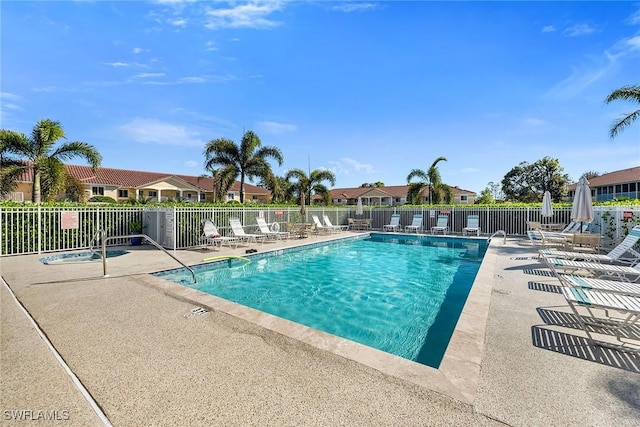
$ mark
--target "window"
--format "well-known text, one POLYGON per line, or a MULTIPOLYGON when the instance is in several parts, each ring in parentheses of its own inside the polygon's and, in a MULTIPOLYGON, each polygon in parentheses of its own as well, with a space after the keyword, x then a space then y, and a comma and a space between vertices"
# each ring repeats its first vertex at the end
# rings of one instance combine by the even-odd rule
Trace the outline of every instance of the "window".
POLYGON ((193 199, 192 198, 192 193, 187 193, 186 199, 189 200, 193 199))
POLYGON ((124 189, 126 190, 118 190, 118 198, 128 198, 128 190, 124 189))
POLYGON ((227 199, 230 200, 234 200, 234 193, 228 193, 227 195, 227 199))
POLYGON ((629 186, 629 191, 631 192, 635 192, 636 190, 636 183, 630 183, 629 186))
POLYGON ((618 194, 622 192, 621 185, 619 184, 615 186, 615 193, 618 194))
POLYGON ((157 191, 148 191, 148 196, 151 197, 157 197, 157 191))
POLYGON ((622 184, 622 192, 624 193, 629 192, 629 184, 622 184))
POLYGON ((460 198, 461 202, 467 202, 468 200, 468 196, 466 195, 461 195, 460 198))
POLYGON ((200 193, 199 197, 200 199, 200 201, 206 201, 206 194, 204 193, 200 193))
POLYGON ((92 195, 95 196, 104 196, 104 187, 92 187, 92 195))

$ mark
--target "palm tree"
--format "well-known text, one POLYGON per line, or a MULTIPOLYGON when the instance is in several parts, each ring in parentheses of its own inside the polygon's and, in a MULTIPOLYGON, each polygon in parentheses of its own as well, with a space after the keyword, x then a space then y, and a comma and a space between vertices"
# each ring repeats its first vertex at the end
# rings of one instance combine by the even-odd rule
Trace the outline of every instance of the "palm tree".
POLYGON ((17 185, 17 181, 22 174, 27 170, 27 164, 15 158, 14 157, 15 151, 9 142, 11 139, 5 130, 0 130, 0 198, 4 197, 14 190, 17 185))
POLYGON ((219 169, 210 169, 211 175, 202 175, 197 178, 197 182, 202 179, 211 178, 213 182, 212 181, 213 203, 222 201, 224 195, 228 193, 235 180, 235 170, 232 168, 221 168, 219 169))
POLYGON ((21 133, 5 130, 0 134, 3 147, 10 147, 6 150, 25 158, 30 162, 33 168, 32 202, 37 203, 41 202, 41 191, 44 187, 45 195, 48 193, 53 194, 63 188, 66 177, 66 173, 63 161, 76 157, 84 157, 95 171, 101 165, 102 157, 95 147, 85 142, 76 141, 63 143, 54 149, 55 143, 61 139, 66 139, 65 133, 60 122, 44 119, 36 123, 32 130, 30 138, 21 133))
POLYGON ((441 198, 441 190, 442 184, 440 175, 436 165, 441 161, 447 161, 447 158, 441 156, 437 158, 426 172, 420 169, 412 169, 407 178, 407 182, 410 186, 410 194, 408 194, 408 200, 416 199, 422 192, 426 185, 429 189, 428 195, 429 199, 429 204, 435 203, 439 203, 441 198), (419 178, 424 181, 416 183, 411 183, 412 178, 419 178))
MULTIPOLYGON (((629 85, 613 91, 605 100, 607 104, 615 100, 625 100, 634 102, 640 105, 640 85, 629 85)), ((610 137, 613 138, 619 134, 622 130, 628 126, 634 121, 640 117, 640 108, 631 113, 625 115, 619 120, 613 123, 610 129, 610 137)))
POLYGON ((267 146, 263 147, 259 138, 253 131, 246 131, 243 136, 239 147, 231 139, 221 138, 215 139, 210 141, 206 144, 204 152, 206 161, 204 169, 211 170, 215 169, 214 166, 220 166, 222 170, 218 171, 225 177, 233 176, 234 181, 240 175, 240 203, 244 203, 244 187, 245 179, 262 178, 266 178, 271 172, 271 168, 266 158, 272 158, 276 160, 281 167, 283 160, 282 152, 276 147, 267 146))
POLYGON ((289 182, 294 181, 291 186, 291 191, 297 192, 297 199, 300 199, 301 195, 305 194, 305 201, 307 205, 311 205, 311 199, 312 193, 322 195, 324 203, 328 205, 329 199, 329 189, 321 183, 328 180, 332 187, 335 183, 336 178, 334 173, 329 170, 323 169, 312 170, 308 176, 303 170, 295 168, 286 172, 285 179, 289 182))

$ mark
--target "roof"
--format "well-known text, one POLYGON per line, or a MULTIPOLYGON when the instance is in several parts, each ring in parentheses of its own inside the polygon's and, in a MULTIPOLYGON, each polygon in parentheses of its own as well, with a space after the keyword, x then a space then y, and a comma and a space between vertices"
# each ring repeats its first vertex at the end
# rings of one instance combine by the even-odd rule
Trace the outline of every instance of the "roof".
MULTIPOLYGON (((640 167, 634 167, 630 168, 603 174, 599 176, 588 179, 589 185, 591 187, 599 187, 601 186, 640 181, 640 167)), ((568 186, 568 190, 575 190, 577 183, 573 183, 568 186)))
MULTIPOLYGON (((386 196, 396 198, 406 197, 409 189, 409 185, 401 185, 397 186, 371 187, 339 188, 330 190, 330 194, 331 198, 339 198, 341 197, 349 199, 355 199, 359 197, 378 197, 378 194, 367 194, 370 193, 382 193, 386 196)), ((458 188, 459 187, 451 187, 455 194, 459 194, 474 195, 474 192, 458 188)), ((428 196, 428 188, 425 188, 424 194, 428 196)))
MULTIPOLYGON (((142 188, 155 183, 172 179, 178 179, 202 191, 212 191, 213 185, 213 178, 201 178, 197 176, 175 174, 171 174, 164 172, 156 172, 140 171, 102 167, 98 168, 95 173, 90 166, 78 165, 65 165, 69 174, 86 184, 103 185, 109 185, 128 188, 142 188)), ((269 190, 245 182, 245 193, 256 194, 270 194, 269 190)), ((33 177, 32 168, 28 168, 18 181, 25 182, 33 182, 33 177)), ((240 185, 239 181, 235 181, 230 190, 239 193, 240 185)))

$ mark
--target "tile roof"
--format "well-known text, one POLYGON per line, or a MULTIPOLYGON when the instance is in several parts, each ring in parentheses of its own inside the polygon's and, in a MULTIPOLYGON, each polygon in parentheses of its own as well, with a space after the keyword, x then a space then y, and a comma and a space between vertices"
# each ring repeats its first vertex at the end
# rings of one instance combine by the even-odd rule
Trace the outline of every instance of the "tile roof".
MULTIPOLYGON (((640 167, 634 167, 630 168, 603 174, 597 177, 589 178, 589 184, 590 188, 621 183, 635 182, 640 181, 640 167)), ((568 186, 568 190, 575 190, 577 183, 573 183, 568 186)))
MULTIPOLYGON (((362 196, 372 191, 378 191, 384 193, 390 197, 397 198, 406 197, 409 189, 409 185, 400 185, 398 186, 370 187, 340 188, 330 190, 330 194, 332 198, 338 198, 342 197, 350 199, 354 199, 362 196)), ((455 194, 465 194, 470 195, 475 194, 474 192, 458 188, 459 187, 451 187, 455 194)), ((425 188, 423 195, 428 195, 428 188, 425 188)))
MULTIPOLYGON (((111 185, 128 188, 141 188, 147 185, 175 177, 203 191, 210 191, 213 187, 213 179, 187 175, 173 174, 162 172, 157 172, 139 171, 100 167, 95 173, 90 166, 78 165, 67 165, 67 171, 72 176, 87 184, 104 185, 111 185)), ((269 190, 245 182, 245 193, 256 194, 270 194, 269 190)), ((33 177, 32 168, 28 168, 18 181, 25 182, 33 182, 33 177)), ((238 193, 240 185, 239 181, 235 181, 230 190, 238 193)))

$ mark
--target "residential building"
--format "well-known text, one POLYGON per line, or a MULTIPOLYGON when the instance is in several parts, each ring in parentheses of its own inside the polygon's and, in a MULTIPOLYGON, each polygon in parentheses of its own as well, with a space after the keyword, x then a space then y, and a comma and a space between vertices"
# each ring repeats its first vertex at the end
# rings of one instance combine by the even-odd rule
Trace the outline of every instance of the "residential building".
MULTIPOLYGON (((400 185, 398 186, 370 187, 340 188, 330 190, 330 196, 334 205, 356 205, 359 197, 364 206, 371 205, 380 206, 378 205, 395 206, 407 204, 407 195, 410 187, 407 185, 400 185)), ((456 187, 451 187, 454 195, 453 204, 475 204, 476 193, 456 187)), ((422 203, 428 203, 428 188, 425 188, 421 200, 422 203)), ((319 201, 320 197, 316 196, 313 201, 319 201)))
MULTIPOLYGON (((139 171, 101 167, 95 173, 90 166, 66 165, 69 174, 83 183, 86 199, 96 196, 108 196, 122 203, 132 198, 136 199, 145 198, 154 201, 164 201, 177 198, 189 202, 213 202, 213 179, 186 175, 139 171)), ((17 201, 31 201, 33 174, 32 169, 28 169, 19 180, 17 188, 8 198, 17 201)), ((244 188, 244 202, 269 203, 271 199, 271 194, 269 190, 245 183, 244 188)), ((237 180, 224 196, 222 201, 240 200, 240 184, 237 180)))
MULTIPOLYGON (((601 202, 619 198, 640 199, 640 167, 632 167, 632 168, 606 173, 588 180, 592 195, 592 199, 596 202, 601 202)), ((572 201, 575 194, 577 183, 574 183, 568 186, 568 200, 572 201)))

